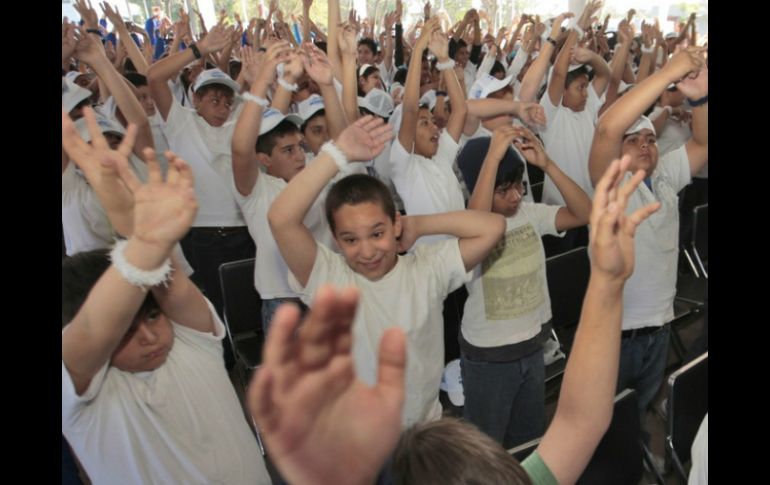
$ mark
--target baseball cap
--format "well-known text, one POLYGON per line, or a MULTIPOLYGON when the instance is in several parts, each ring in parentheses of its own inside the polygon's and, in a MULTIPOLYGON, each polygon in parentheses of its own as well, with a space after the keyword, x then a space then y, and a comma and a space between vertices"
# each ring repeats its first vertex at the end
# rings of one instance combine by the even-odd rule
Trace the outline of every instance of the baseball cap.
POLYGON ((394 108, 394 102, 392 97, 386 92, 378 88, 374 88, 367 93, 365 97, 358 97, 358 106, 364 108, 381 117, 385 118, 389 118, 393 112, 394 108))
POLYGON ((442 375, 440 386, 440 389, 446 392, 452 404, 459 407, 464 406, 464 395, 460 364, 460 359, 455 359, 447 364, 442 375))
POLYGON ((64 109, 68 113, 74 109, 79 103, 93 95, 93 93, 89 90, 81 87, 72 81, 62 78, 62 105, 64 109))
POLYGON ((299 115, 291 113, 286 115, 275 109, 269 108, 263 113, 259 135, 264 135, 273 129, 284 120, 287 120, 293 123, 299 128, 303 123, 303 119, 299 115))
POLYGON ((302 125, 306 122, 317 112, 325 108, 323 99, 320 95, 314 94, 309 97, 297 105, 298 115, 302 120, 302 125))
POLYGON ((489 94, 504 88, 509 85, 513 77, 512 75, 500 80, 493 76, 488 74, 486 74, 475 81, 471 87, 469 94, 469 99, 481 99, 486 98, 489 94))
MULTIPOLYGON (((122 137, 126 135, 126 130, 118 123, 100 114, 96 113, 95 115, 96 121, 100 129, 103 134, 111 133, 122 137)), ((76 129, 81 137, 86 142, 90 142, 92 138, 88 128, 87 122, 85 118, 81 118, 76 121, 75 124, 76 129)))
POLYGON ((625 135, 629 135, 635 133, 644 129, 648 129, 657 135, 655 128, 653 124, 650 119, 645 116, 640 116, 630 128, 626 130, 625 135))
POLYGON ((197 90, 204 86, 214 84, 221 84, 232 89, 234 93, 240 92, 241 86, 220 69, 216 68, 203 71, 198 75, 193 88, 193 92, 197 92, 197 90))

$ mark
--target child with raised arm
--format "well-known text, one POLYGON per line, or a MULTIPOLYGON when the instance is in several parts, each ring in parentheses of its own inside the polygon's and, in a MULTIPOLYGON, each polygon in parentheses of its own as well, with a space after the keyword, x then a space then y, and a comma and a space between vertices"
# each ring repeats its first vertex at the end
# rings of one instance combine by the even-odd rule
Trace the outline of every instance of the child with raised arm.
POLYGON ((463 416, 508 449, 541 436, 545 428, 545 372, 543 345, 551 331, 551 308, 546 277, 545 254, 541 239, 543 235, 563 235, 563 231, 589 223, 591 202, 586 193, 552 161, 535 135, 522 126, 504 126, 495 130, 493 137, 470 140, 457 160, 472 193, 468 208, 501 214, 506 217, 506 234, 483 262, 473 270, 473 277, 467 285, 469 295, 465 305, 460 335, 461 366, 465 399, 463 416), (565 207, 524 201, 522 179, 524 163, 510 145, 515 145, 528 162, 541 169, 553 180, 566 202, 565 207))
POLYGON ((350 175, 334 185, 326 197, 326 214, 334 239, 343 254, 336 254, 315 240, 302 220, 326 184, 348 160, 370 160, 377 155, 392 132, 380 119, 365 116, 346 129, 335 143, 327 143, 315 161, 292 179, 275 200, 268 213, 268 220, 278 246, 291 272, 290 284, 303 294, 303 301, 308 302, 322 283, 358 286, 362 293, 362 305, 355 322, 353 350, 358 375, 366 382, 375 382, 375 347, 385 329, 395 324, 401 326, 409 335, 410 344, 407 401, 403 422, 407 424, 440 417, 438 389, 444 364, 442 302, 448 293, 459 287, 466 280, 466 273, 483 259, 502 234, 503 218, 496 214, 473 211, 460 211, 427 216, 402 217, 396 212, 387 188, 376 178, 365 175, 350 175), (417 238, 428 234, 448 234, 460 239, 451 238, 434 245, 423 245, 407 256, 397 255, 411 247, 417 238))
MULTIPOLYGON (((618 368, 623 286, 634 270, 634 235, 636 228, 658 208, 657 202, 626 215, 626 203, 644 175, 639 172, 621 187, 629 159, 613 162, 597 185, 591 213, 591 275, 572 352, 567 365, 556 413, 538 448, 521 465, 498 444, 474 428, 446 420, 416 425, 403 436, 392 462, 395 484, 464 484, 472 480, 484 483, 571 485, 580 477, 611 421, 618 368)), ((248 395, 250 411, 260 425, 268 450, 276 450, 274 464, 294 484, 372 484, 395 442, 400 406, 404 399, 405 345, 404 333, 390 328, 379 341, 378 377, 374 388, 354 377, 350 344, 357 323, 352 323, 358 295, 348 289, 337 295, 327 288, 320 289, 312 312, 298 332, 294 332, 300 318, 295 309, 281 308, 276 317, 276 330, 266 342, 264 365, 256 372, 248 395), (347 466, 341 467, 327 456, 332 447, 345 457, 347 466)), ((415 344, 409 340, 407 351, 415 344)))
POLYGON ((150 180, 143 185, 128 168, 127 157, 136 134, 133 126, 117 150, 110 149, 100 132, 90 109, 84 113, 94 142, 89 146, 79 138, 65 112, 62 117, 64 146, 73 159, 102 164, 102 177, 92 179, 112 222, 128 239, 117 243, 111 253, 105 250, 80 253, 62 262, 62 431, 94 483, 270 483, 257 443, 241 411, 240 404, 223 365, 222 339, 226 332, 213 307, 179 268, 170 251, 191 226, 197 207, 190 168, 171 152, 167 152, 169 168, 165 183, 152 149, 145 152, 150 180))
POLYGON ((674 317, 674 299, 676 294, 679 223, 679 206, 677 193, 691 182, 691 176, 699 171, 708 160, 708 71, 703 48, 692 47, 676 53, 666 64, 612 104, 599 120, 591 149, 590 168, 592 180, 597 180, 612 160, 620 155, 630 155, 629 171, 644 170, 645 182, 631 196, 629 208, 634 209, 654 201, 661 202, 661 210, 639 227, 636 258, 639 263, 637 270, 626 286, 624 292, 623 331, 618 389, 633 388, 639 393, 639 412, 643 418, 663 379, 668 351, 669 323, 674 317), (663 155, 659 154, 656 133, 651 121, 642 115, 671 83, 676 83, 678 90, 688 98, 692 109, 692 137, 686 144, 663 155))

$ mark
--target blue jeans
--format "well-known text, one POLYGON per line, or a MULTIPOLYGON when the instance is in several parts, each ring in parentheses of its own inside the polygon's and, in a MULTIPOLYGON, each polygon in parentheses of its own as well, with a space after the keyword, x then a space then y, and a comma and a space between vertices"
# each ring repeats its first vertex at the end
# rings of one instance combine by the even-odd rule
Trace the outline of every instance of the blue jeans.
POLYGON ((307 310, 307 306, 302 303, 298 298, 275 298, 273 299, 263 299, 261 305, 262 328, 266 339, 274 314, 279 306, 284 303, 294 303, 298 305, 303 316, 307 310))
POLYGON ((640 424, 644 427, 646 409, 654 398, 663 380, 668 351, 670 325, 665 325, 659 330, 650 334, 628 338, 622 338, 621 343, 621 348, 617 390, 619 392, 626 388, 637 390, 640 419, 640 424))
POLYGON ((543 435, 545 426, 545 369, 543 353, 541 349, 512 362, 474 362, 461 355, 461 371, 465 400, 463 417, 500 443, 507 449, 539 437, 543 435))

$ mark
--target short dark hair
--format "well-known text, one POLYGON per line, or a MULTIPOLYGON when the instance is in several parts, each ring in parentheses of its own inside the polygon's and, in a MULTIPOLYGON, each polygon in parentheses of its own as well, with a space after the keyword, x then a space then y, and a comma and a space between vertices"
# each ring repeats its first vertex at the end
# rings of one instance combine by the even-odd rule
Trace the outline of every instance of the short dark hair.
POLYGON ((373 39, 367 38, 363 38, 358 41, 358 46, 365 45, 369 48, 373 55, 376 55, 378 52, 377 44, 376 43, 373 39))
POLYGON ((506 71, 505 66, 504 68, 503 64, 496 60, 490 70, 489 74, 493 76, 499 72, 503 73, 503 77, 505 77, 506 71))
POLYGON ((394 454, 391 467, 396 485, 410 485, 414 484, 429 485, 503 484, 508 485, 528 485, 532 483, 527 473, 514 457, 507 452, 500 444, 471 424, 455 418, 443 418, 436 421, 420 423, 413 426, 402 434, 394 454))
POLYGON ((580 67, 568 72, 565 78, 565 89, 569 87, 570 84, 580 76, 585 75, 590 80, 591 76, 586 66, 582 65, 580 67))
POLYGON ((130 83, 136 87, 147 86, 148 84, 146 76, 135 72, 128 72, 123 75, 130 83))
POLYGON ((353 174, 343 178, 333 185, 329 191, 325 203, 325 214, 333 235, 336 229, 333 214, 344 204, 355 205, 367 202, 378 204, 394 223, 396 216, 396 210, 394 201, 389 189, 378 178, 365 174, 353 174))
POLYGON ((303 134, 304 134, 309 123, 316 118, 320 116, 324 117, 325 113, 325 109, 320 109, 311 116, 301 125, 300 130, 303 134))
MULTIPOLYGON (((458 154, 457 163, 469 192, 473 192, 484 160, 491 144, 491 137, 480 137, 469 140, 458 154)), ((524 169, 524 162, 518 154, 509 145, 498 167, 495 180, 495 189, 517 183, 523 179, 524 169)))
POLYGON ((256 152, 271 156, 273 150, 278 143, 278 139, 290 134, 296 133, 300 133, 299 127, 289 120, 284 119, 270 131, 258 137, 256 145, 256 152))
POLYGON ((232 58, 229 62, 229 74, 232 79, 237 79, 242 69, 242 65, 241 61, 232 58))
MULTIPOLYGON (((109 249, 98 249, 75 254, 62 260, 62 328, 71 322, 77 314, 94 286, 110 266, 109 249)), ((151 292, 148 292, 142 305, 137 312, 135 318, 139 318, 153 310, 159 307, 151 292)))
POLYGON ((132 72, 137 72, 137 70, 133 62, 130 58, 126 58, 123 65, 124 71, 125 73, 132 72))

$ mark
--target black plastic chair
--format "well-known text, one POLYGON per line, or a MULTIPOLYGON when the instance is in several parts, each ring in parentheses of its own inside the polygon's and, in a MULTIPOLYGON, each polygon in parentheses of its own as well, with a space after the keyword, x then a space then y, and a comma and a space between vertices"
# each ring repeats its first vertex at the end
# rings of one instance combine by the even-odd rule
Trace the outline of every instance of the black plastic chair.
MULTIPOLYGON (((643 471, 643 462, 650 459, 648 452, 642 444, 637 399, 637 395, 634 390, 626 389, 615 397, 612 420, 607 431, 600 441, 589 462, 576 483, 587 485, 597 485, 636 484, 642 479, 643 471)), ((507 451, 521 462, 534 451, 539 445, 542 438, 538 438, 507 451)), ((662 478, 655 477, 662 484, 662 478)))
POLYGON ((264 335, 261 322, 261 298, 254 286, 254 277, 255 257, 249 259, 231 262, 222 264, 219 269, 224 308, 224 318, 230 340, 237 362, 241 364, 245 373, 244 378, 261 363, 262 349, 264 342, 264 335))
POLYGON ((683 465, 690 460, 692 444, 701 423, 708 410, 708 351, 670 375, 668 381, 667 422, 666 451, 672 462, 681 480, 686 484, 688 477, 683 465))
POLYGON ((696 206, 693 210, 693 233, 690 245, 692 249, 695 260, 703 277, 708 278, 708 204, 696 206))

